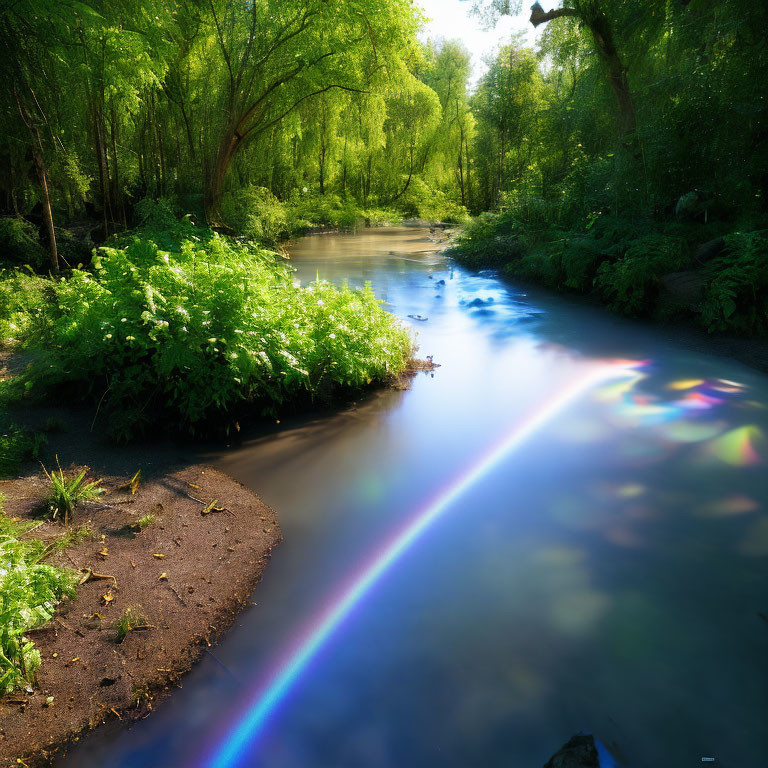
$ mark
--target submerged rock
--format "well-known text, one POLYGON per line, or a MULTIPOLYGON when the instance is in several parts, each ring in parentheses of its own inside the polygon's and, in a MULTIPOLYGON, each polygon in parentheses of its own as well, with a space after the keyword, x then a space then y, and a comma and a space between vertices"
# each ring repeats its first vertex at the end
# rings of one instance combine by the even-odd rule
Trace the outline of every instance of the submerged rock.
POLYGON ((598 752, 592 735, 581 733, 572 737, 546 764, 543 768, 600 768, 600 761, 598 752))
POLYGON ((484 307, 489 305, 493 303, 493 297, 486 300, 480 298, 476 298, 467 304, 468 307, 484 307))

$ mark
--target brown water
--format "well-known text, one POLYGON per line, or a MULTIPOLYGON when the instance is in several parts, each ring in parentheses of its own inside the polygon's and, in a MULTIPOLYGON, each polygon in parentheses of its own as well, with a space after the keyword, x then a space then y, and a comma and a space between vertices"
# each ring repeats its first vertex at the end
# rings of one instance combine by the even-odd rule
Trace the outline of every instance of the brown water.
POLYGON ((123 733, 89 738, 64 764, 76 766, 244 765, 295 768, 347 768, 403 766, 539 767, 576 730, 596 733, 626 768, 683 768, 713 756, 715 767, 765 768, 768 763, 768 622, 768 495, 765 466, 768 455, 768 378, 733 361, 685 349, 653 329, 624 321, 605 312, 453 267, 425 228, 393 228, 304 238, 291 249, 298 280, 370 281, 389 309, 418 331, 421 351, 442 365, 432 376, 420 374, 409 392, 382 391, 337 414, 289 425, 209 458, 277 509, 285 537, 240 623, 153 716, 123 733), (233 746, 232 729, 245 722, 259 702, 259 683, 284 669, 281 660, 323 605, 336 605, 396 531, 421 513, 484 455, 594 363, 619 358, 646 361, 634 375, 589 389, 481 474, 380 577, 265 709, 253 737, 233 746))

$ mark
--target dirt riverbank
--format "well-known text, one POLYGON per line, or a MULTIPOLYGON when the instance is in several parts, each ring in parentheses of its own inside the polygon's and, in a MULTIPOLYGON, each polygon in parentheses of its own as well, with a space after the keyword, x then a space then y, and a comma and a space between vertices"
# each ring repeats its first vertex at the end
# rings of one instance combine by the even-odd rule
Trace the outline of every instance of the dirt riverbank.
MULTIPOLYGON (((46 766, 89 730, 110 719, 129 721, 145 716, 231 624, 247 602, 281 536, 275 513, 246 488, 210 466, 193 465, 145 478, 133 495, 127 485, 131 475, 104 477, 106 492, 98 501, 80 506, 70 525, 89 526, 94 532, 50 561, 83 574, 76 599, 61 604, 53 621, 29 634, 43 658, 32 692, 20 690, 0 700, 0 766, 46 766), (121 643, 115 624, 128 610, 143 617, 139 628, 129 631, 121 643), (136 523, 149 514, 153 518, 142 531, 136 523)), ((0 483, 8 516, 25 519, 39 515, 48 486, 42 474, 0 483)), ((48 522, 34 533, 41 538, 62 535, 64 526, 48 522)))

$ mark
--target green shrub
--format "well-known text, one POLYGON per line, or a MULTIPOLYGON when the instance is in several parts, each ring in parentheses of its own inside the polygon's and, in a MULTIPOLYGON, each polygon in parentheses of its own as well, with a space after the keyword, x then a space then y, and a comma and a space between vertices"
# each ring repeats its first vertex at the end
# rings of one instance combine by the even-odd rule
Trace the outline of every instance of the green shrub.
POLYGON ((599 266, 606 260, 606 256, 601 247, 600 243, 594 237, 570 234, 570 236, 560 239, 549 246, 548 250, 550 262, 554 265, 559 264, 557 279, 561 282, 563 287, 582 293, 587 293, 591 291, 599 266))
POLYGON ((29 265, 36 270, 44 270, 48 264, 48 255, 39 240, 38 231, 34 225, 22 217, 0 217, 0 265, 13 266, 29 265))
POLYGON ((749 335, 768 335, 768 233, 763 231, 740 233, 725 237, 726 247, 724 255, 710 263, 707 268, 709 280, 702 297, 700 321, 710 332, 731 331, 749 335))
POLYGON ((3 512, 3 501, 0 495, 0 619, 0 694, 9 693, 19 687, 33 683, 35 670, 41 665, 40 654, 24 633, 45 623, 52 617, 57 602, 65 597, 74 595, 76 579, 74 574, 40 562, 46 549, 35 539, 21 538, 30 527, 12 522, 3 512))
POLYGON ((398 207, 406 217, 411 217, 433 222, 462 223, 469 221, 469 216, 465 207, 451 198, 443 191, 432 187, 418 177, 412 178, 407 191, 397 202, 398 207))
POLYGON ((248 186, 225 196, 222 207, 225 220, 238 234, 261 242, 274 243, 288 234, 289 228, 287 208, 266 187, 248 186))
POLYGON ((13 346, 24 339, 34 317, 41 314, 43 304, 47 301, 46 290, 52 284, 44 279, 20 270, 0 270, 0 348, 13 346))
MULTIPOLYGON (((162 250, 151 238, 135 236, 126 248, 102 248, 93 264, 93 273, 77 271, 55 284, 56 303, 48 303, 41 322, 48 332, 37 336, 36 358, 23 377, 27 392, 45 396, 56 392, 92 398, 114 437, 128 438, 161 421, 192 432, 228 427, 234 407, 245 403, 263 414, 275 414, 281 405, 306 397, 326 396, 341 387, 361 387, 402 371, 412 352, 411 334, 380 306, 369 285, 360 291, 319 282, 302 289, 294 285, 291 272, 271 253, 194 227, 187 222, 177 251, 162 250)), ((173 242, 178 235, 165 233, 163 240, 173 242)))
POLYGON ((658 234, 649 234, 634 240, 626 250, 625 255, 616 262, 601 264, 595 280, 595 285, 601 295, 609 304, 612 309, 631 316, 636 316, 650 313, 654 307, 659 288, 661 275, 684 269, 689 263, 684 243, 679 239, 658 234))
POLYGON ((518 236, 520 229, 517 221, 510 213, 495 213, 485 212, 471 220, 464 228, 449 251, 450 255, 460 263, 471 268, 497 268, 523 256, 523 249, 518 236))

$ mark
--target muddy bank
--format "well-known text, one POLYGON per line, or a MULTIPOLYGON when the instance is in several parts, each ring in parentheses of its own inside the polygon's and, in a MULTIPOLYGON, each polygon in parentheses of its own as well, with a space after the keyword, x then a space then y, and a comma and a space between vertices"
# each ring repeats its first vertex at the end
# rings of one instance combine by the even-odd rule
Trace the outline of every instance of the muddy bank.
MULTIPOLYGON (((50 561, 81 572, 84 580, 75 599, 61 604, 52 622, 30 634, 43 659, 32 693, 21 690, 0 700, 0 766, 46 766, 91 729, 112 718, 126 722, 146 716, 173 685, 194 665, 206 648, 217 640, 246 603, 281 535, 274 512, 245 487, 210 467, 194 465, 146 479, 133 496, 126 484, 131 476, 107 476, 103 484, 109 491, 96 502, 80 506, 71 524, 91 526, 93 534, 50 561), (128 608, 144 617, 141 628, 129 631, 121 643, 115 624, 128 608), (136 523, 149 514, 154 517, 142 531, 136 523)), ((0 483, 9 517, 29 518, 38 515, 48 488, 43 475, 37 475, 0 483)), ((41 538, 61 535, 63 527, 49 522, 34 532, 41 538)))

